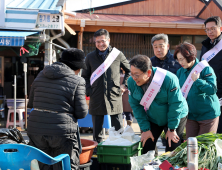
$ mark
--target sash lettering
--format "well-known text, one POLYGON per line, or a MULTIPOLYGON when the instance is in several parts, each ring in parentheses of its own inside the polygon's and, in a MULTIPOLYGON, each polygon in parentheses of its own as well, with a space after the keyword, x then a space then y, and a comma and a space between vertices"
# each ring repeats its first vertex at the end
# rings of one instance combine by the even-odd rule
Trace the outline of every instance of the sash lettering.
POLYGON ((199 73, 207 66, 209 66, 208 62, 206 60, 202 60, 204 61, 199 62, 193 69, 190 73, 182 87, 181 90, 184 98, 187 98, 187 96, 189 92, 190 88, 191 88, 194 81, 192 80, 191 75, 195 72, 198 74, 199 73))
POLYGON ((140 102, 141 105, 143 105, 145 110, 148 110, 150 106, 160 89, 165 78, 167 71, 161 68, 157 67, 156 73, 155 73, 152 81, 150 85, 146 91, 143 97, 140 102))
POLYGON ((111 52, 106 59, 92 74, 90 78, 90 83, 91 85, 106 71, 117 57, 119 55, 120 51, 114 47, 111 52))
POLYGON ((208 63, 214 56, 215 58, 216 54, 222 50, 222 38, 212 49, 207 52, 202 56, 202 60, 206 60, 208 63))

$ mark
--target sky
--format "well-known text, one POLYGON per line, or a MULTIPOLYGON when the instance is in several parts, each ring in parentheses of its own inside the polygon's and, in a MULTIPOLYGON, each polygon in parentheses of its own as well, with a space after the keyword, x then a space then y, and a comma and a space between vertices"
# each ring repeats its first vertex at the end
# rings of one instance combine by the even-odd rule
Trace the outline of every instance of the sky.
POLYGON ((132 0, 66 0, 66 10, 69 11, 75 11, 87 9, 103 6, 108 5, 124 2, 130 1, 132 0))

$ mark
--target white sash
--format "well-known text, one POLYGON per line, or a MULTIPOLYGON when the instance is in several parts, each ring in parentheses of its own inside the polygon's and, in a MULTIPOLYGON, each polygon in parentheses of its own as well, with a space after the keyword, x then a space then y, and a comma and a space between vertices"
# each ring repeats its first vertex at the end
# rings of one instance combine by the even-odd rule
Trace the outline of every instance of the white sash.
POLYGON ((195 72, 198 74, 199 73, 207 66, 209 66, 208 62, 206 60, 202 60, 204 61, 199 62, 193 69, 190 73, 182 87, 181 90, 184 97, 185 98, 187 98, 187 96, 189 92, 190 88, 191 88, 194 81, 192 80, 191 75, 195 72))
POLYGON ((202 60, 206 60, 208 62, 219 52, 222 50, 222 38, 212 49, 207 52, 202 56, 202 60))
POLYGON ((106 71, 117 57, 119 55, 120 51, 114 47, 111 52, 106 59, 92 74, 90 78, 90 84, 92 85, 96 80, 97 79, 106 71))
POLYGON ((148 110, 150 106, 160 89, 165 78, 167 72, 168 71, 161 68, 157 67, 156 73, 155 73, 152 81, 150 85, 146 91, 143 97, 140 102, 141 105, 143 105, 145 110, 148 110))

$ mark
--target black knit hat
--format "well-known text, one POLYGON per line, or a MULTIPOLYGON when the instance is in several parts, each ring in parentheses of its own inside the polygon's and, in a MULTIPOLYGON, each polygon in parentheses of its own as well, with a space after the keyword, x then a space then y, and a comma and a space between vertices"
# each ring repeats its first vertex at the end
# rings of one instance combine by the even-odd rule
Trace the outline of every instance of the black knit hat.
POLYGON ((83 51, 76 48, 70 48, 65 50, 64 50, 62 54, 62 57, 58 60, 61 62, 65 64, 71 68, 73 70, 77 70, 83 68, 83 69, 87 69, 85 62, 85 56, 83 51))

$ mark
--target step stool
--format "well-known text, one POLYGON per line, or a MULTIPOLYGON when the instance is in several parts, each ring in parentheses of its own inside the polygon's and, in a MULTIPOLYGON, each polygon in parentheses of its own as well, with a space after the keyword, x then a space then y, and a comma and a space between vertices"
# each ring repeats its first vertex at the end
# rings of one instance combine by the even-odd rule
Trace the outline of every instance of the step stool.
MULTIPOLYGON (((16 109, 16 113, 18 113, 19 120, 17 121, 16 122, 16 126, 18 125, 19 127, 24 128, 25 123, 23 117, 23 112, 25 112, 25 109, 16 109)), ((14 109, 9 109, 7 119, 6 127, 7 129, 10 125, 14 125, 14 109), (11 116, 11 120, 10 122, 10 118, 11 116)))

